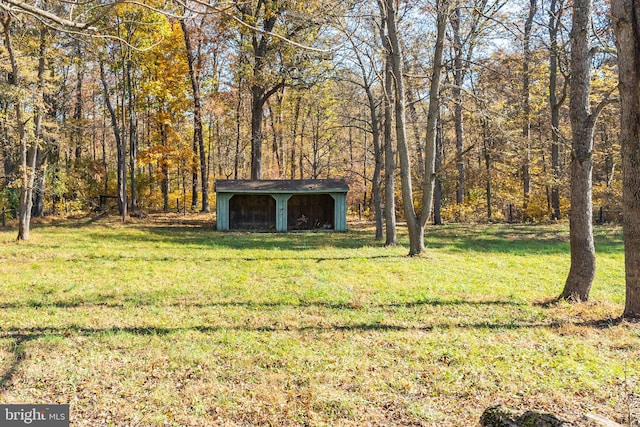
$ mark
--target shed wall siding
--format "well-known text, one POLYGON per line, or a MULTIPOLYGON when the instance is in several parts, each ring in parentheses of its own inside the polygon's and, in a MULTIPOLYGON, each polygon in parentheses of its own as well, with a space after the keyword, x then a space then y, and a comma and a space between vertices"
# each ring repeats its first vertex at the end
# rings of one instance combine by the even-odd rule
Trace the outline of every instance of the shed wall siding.
POLYGON ((346 231, 346 194, 342 193, 332 193, 331 195, 334 200, 334 229, 337 231, 346 231))

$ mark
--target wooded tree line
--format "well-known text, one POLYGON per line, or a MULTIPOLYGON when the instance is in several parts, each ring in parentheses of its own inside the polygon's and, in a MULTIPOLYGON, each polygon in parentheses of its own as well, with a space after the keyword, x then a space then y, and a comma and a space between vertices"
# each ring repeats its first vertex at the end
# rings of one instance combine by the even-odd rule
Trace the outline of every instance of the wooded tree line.
MULTIPOLYGON (((606 221, 619 219, 634 179, 621 172, 621 145, 638 143, 619 126, 638 117, 626 115, 617 87, 627 83, 618 72, 623 60, 616 56, 614 28, 622 40, 635 1, 573 0, 428 0, 413 2, 390 0, 315 1, 269 0, 203 1, 86 3, 0 0, 3 37, 0 94, 0 139, 3 164, 1 203, 19 218, 19 238, 28 239, 30 216, 95 207, 99 196, 115 196, 122 219, 139 210, 187 208, 209 212, 213 179, 316 178, 345 177, 351 186, 350 208, 376 219, 376 237, 396 244, 396 215, 407 221, 411 256, 424 252, 423 237, 427 221, 539 221, 571 217, 572 268, 563 297, 587 299, 595 262, 591 225, 593 217, 606 221)), ((625 158, 628 172, 635 162, 625 158)), ((630 19, 632 41, 636 23, 630 19)))

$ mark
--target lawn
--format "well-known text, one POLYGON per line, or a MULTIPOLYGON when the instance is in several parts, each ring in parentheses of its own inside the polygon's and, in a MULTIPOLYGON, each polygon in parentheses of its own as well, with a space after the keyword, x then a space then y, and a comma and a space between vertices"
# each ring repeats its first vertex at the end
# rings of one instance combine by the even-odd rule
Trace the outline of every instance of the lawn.
POLYGON ((29 243, 15 243, 15 229, 0 230, 0 403, 70 403, 73 426, 305 426, 419 425, 430 426, 476 426, 484 408, 499 403, 515 408, 551 411, 573 422, 589 411, 626 423, 640 402, 640 325, 617 321, 624 304, 623 249, 619 227, 596 227, 598 269, 589 304, 545 303, 560 293, 570 264, 567 225, 453 225, 427 229, 428 257, 410 259, 404 233, 399 247, 385 248, 366 224, 351 224, 348 233, 223 233, 215 231, 206 217, 157 216, 123 225, 114 218, 80 218, 35 224, 29 243))

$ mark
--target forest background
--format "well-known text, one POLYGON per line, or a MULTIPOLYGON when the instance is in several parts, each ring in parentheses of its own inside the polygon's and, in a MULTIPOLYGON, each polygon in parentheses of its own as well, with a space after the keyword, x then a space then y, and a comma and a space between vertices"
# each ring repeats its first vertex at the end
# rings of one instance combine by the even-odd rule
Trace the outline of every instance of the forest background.
MULTIPOLYGON (((350 211, 367 216, 383 210, 385 187, 393 185, 399 160, 394 145, 392 106, 395 98, 388 82, 387 55, 381 34, 386 24, 383 9, 374 2, 258 2, 206 7, 199 3, 176 5, 168 14, 165 5, 118 4, 95 24, 101 26, 101 37, 56 30, 23 13, 5 25, 20 72, 20 82, 13 81, 10 61, 3 60, 0 130, 2 169, 0 204, 13 216, 18 208, 20 153, 15 122, 15 96, 21 97, 27 138, 38 139, 32 214, 38 216, 95 208, 101 195, 118 195, 129 211, 171 209, 181 206, 208 212, 214 179, 258 178, 252 158, 260 148, 260 179, 345 178, 350 186, 350 211)), ((476 0, 453 2, 446 31, 437 138, 437 177, 434 208, 434 221, 542 221, 565 218, 568 210, 571 150, 568 110, 570 3, 560 0, 539 2, 533 1, 476 0)), ((407 117, 407 138, 413 164, 424 164, 429 90, 436 32, 436 6, 427 2, 406 2, 397 10, 403 55, 407 117)), ((594 134, 594 204, 596 218, 606 222, 620 219, 621 190, 618 105, 612 102, 601 112, 594 134)), ((607 3, 595 1, 591 37, 599 52, 593 58, 593 103, 606 98, 617 85, 615 50, 607 3)), ((400 187, 395 184, 395 212, 402 214, 400 187)), ((6 39, 1 56, 8 58, 6 39)), ((59 15, 66 15, 65 5, 60 5, 59 15)))

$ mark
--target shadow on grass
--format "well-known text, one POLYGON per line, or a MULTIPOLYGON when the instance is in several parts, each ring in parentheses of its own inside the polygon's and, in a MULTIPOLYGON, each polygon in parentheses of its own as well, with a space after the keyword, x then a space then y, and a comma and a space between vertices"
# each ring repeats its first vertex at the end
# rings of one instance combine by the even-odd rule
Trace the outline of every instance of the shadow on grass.
POLYGON ((440 307, 453 306, 506 306, 521 307, 530 306, 528 304, 510 300, 485 300, 475 301, 459 300, 425 299, 413 301, 365 304, 346 302, 314 301, 271 301, 267 302, 253 301, 223 301, 199 302, 180 300, 181 296, 176 296, 173 301, 165 302, 166 296, 160 294, 156 297, 152 294, 136 294, 124 298, 111 295, 99 295, 93 298, 73 300, 44 301, 28 301, 0 304, 0 309, 25 309, 57 308, 61 309, 78 308, 97 308, 101 307, 112 308, 153 307, 159 308, 166 307, 194 308, 237 307, 243 307, 256 310, 281 307, 300 308, 321 308, 337 310, 367 310, 373 308, 381 309, 388 308, 410 308, 424 306, 440 307))
MULTIPOLYGON (((383 248, 383 242, 375 240, 372 232, 368 230, 350 230, 344 233, 326 232, 274 233, 240 232, 219 232, 209 228, 194 226, 171 226, 131 225, 144 233, 135 237, 135 241, 142 241, 210 248, 216 247, 235 250, 245 250, 249 249, 306 251, 330 248, 343 249, 357 249, 365 247, 376 247, 383 248)), ((452 225, 441 227, 428 227, 425 234, 425 244, 427 252, 434 249, 469 252, 488 253, 499 253, 516 255, 569 253, 568 231, 558 226, 528 225, 486 225, 478 226, 452 225)), ((596 228, 595 236, 597 253, 623 253, 622 237, 619 230, 605 227, 596 228)), ((126 233, 110 233, 95 231, 89 234, 95 239, 112 242, 116 244, 125 244, 133 239, 126 233)), ((401 232, 400 239, 401 246, 406 244, 406 236, 401 232)))
POLYGON ((0 337, 4 337, 13 339, 10 352, 13 356, 13 360, 6 371, 0 376, 0 395, 5 391, 6 391, 12 380, 26 356, 26 347, 29 341, 35 340, 43 335, 39 333, 34 333, 31 331, 24 331, 27 333, 17 333, 19 332, 5 334, 1 333, 0 337))
POLYGON ((451 329, 488 330, 496 330, 557 329, 568 324, 597 329, 607 329, 621 323, 622 319, 605 319, 597 321, 571 322, 519 322, 497 323, 490 322, 468 323, 446 323, 431 325, 423 325, 409 326, 380 323, 360 323, 294 327, 269 325, 261 326, 217 326, 203 325, 199 326, 167 328, 142 326, 134 327, 87 328, 74 325, 62 328, 0 328, 0 338, 13 339, 12 352, 14 359, 10 365, 0 377, 0 395, 10 388, 14 378, 26 356, 28 342, 47 337, 53 337, 65 339, 74 336, 97 338, 104 336, 124 335, 169 337, 175 334, 184 334, 190 332, 195 332, 204 334, 225 333, 230 331, 250 333, 299 333, 312 332, 316 333, 329 332, 364 333, 377 332, 381 333, 394 332, 398 333, 407 332, 428 332, 451 329))
MULTIPOLYGON (((86 229, 84 233, 94 239, 105 242, 124 245, 132 241, 163 243, 208 248, 218 247, 233 250, 260 249, 269 250, 274 249, 300 251, 328 248, 355 249, 366 247, 383 247, 383 242, 375 240, 373 229, 357 224, 345 232, 302 232, 280 233, 258 232, 220 232, 215 230, 211 219, 186 216, 154 216, 122 225, 117 218, 109 216, 88 216, 81 218, 43 223, 39 227, 86 229), (142 231, 134 236, 127 233, 127 229, 142 231), (93 225, 106 227, 110 230, 91 229, 93 225)), ((456 251, 521 255, 532 254, 556 254, 569 252, 568 229, 567 224, 553 225, 519 224, 463 225, 456 224, 426 228, 425 243, 427 250, 437 249, 456 251)), ((622 235, 620 227, 596 226, 594 230, 597 253, 623 253, 622 235)), ((404 225, 398 225, 400 244, 406 245, 406 234, 404 225)))
MULTIPOLYGON (((558 329, 568 325, 598 329, 605 329, 613 327, 623 322, 622 318, 611 318, 583 321, 534 321, 514 320, 503 322, 488 321, 466 322, 462 319, 452 319, 440 318, 434 322, 414 325, 391 324, 379 321, 313 325, 307 326, 289 326, 276 324, 256 325, 200 325, 184 327, 165 327, 143 326, 95 328, 72 325, 61 327, 14 327, 7 325, 0 327, 0 338, 12 340, 10 351, 14 360, 0 377, 0 394, 9 388, 25 357, 29 343, 46 337, 68 338, 72 336, 96 337, 122 334, 140 336, 168 336, 193 332, 208 334, 233 331, 237 332, 258 333, 352 332, 357 333, 380 332, 427 332, 458 329, 467 330, 497 330, 558 329)), ((426 299, 406 302, 394 302, 359 306, 347 303, 331 302, 258 302, 239 301, 207 303, 170 303, 169 306, 190 307, 245 307, 258 310, 273 307, 317 307, 340 310, 367 310, 371 308, 388 308, 393 307, 406 308, 422 306, 475 306, 483 310, 488 306, 527 306, 529 305, 507 300, 472 301, 460 300, 426 299)), ((62 301, 45 304, 1 305, 1 309, 14 308, 29 308, 52 307, 66 309, 102 306, 120 308, 126 305, 105 302, 111 297, 105 296, 105 301, 62 301)))
MULTIPOLYGON (((447 226, 435 229, 428 229, 425 235, 425 245, 429 248, 487 253, 502 253, 516 255, 569 253, 569 230, 561 226, 538 225, 530 224, 523 225, 503 224, 478 226, 462 225, 447 226)), ((621 230, 605 226, 595 228, 594 234, 597 253, 624 253, 621 230)))

